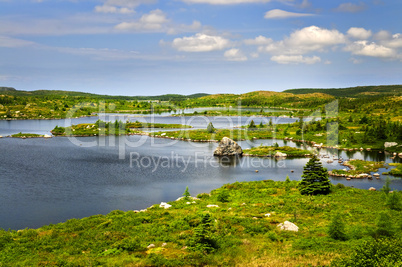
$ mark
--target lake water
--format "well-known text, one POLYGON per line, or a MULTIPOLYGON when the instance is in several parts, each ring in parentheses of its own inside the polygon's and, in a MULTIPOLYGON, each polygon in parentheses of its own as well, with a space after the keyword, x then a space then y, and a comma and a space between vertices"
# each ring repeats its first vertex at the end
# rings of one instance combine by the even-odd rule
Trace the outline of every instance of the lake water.
MULTIPOLYGON (((291 180, 300 180, 303 167, 309 159, 291 159, 281 160, 244 157, 235 162, 223 162, 212 156, 217 143, 198 143, 152 138, 144 136, 112 137, 91 137, 72 139, 64 137, 23 139, 5 138, 0 139, 0 228, 9 229, 35 228, 47 224, 60 222, 73 218, 80 218, 96 214, 106 214, 113 210, 125 210, 143 209, 157 203, 171 201, 181 196, 187 185, 193 197, 202 192, 208 192, 227 183, 270 179, 283 182, 288 174, 291 180)), ((35 129, 40 133, 46 133, 56 125, 62 125, 63 120, 45 120, 41 121, 0 121, 1 131, 8 134, 13 130, 30 132, 35 129)), ((341 182, 346 185, 367 189, 372 186, 380 190, 386 177, 382 176, 379 180, 356 179, 348 181, 342 178, 331 179, 333 183, 341 182)), ((392 163, 389 155, 372 152, 350 152, 340 151, 338 155, 344 158, 359 158, 369 160, 384 160, 392 163)), ((161 123, 181 123, 174 121, 185 119, 190 125, 206 127, 207 121, 203 118, 182 117, 182 118, 160 116, 161 123)), ((265 144, 272 144, 276 140, 239 141, 243 148, 265 144)), ((224 118, 211 118, 214 124, 223 127, 235 124, 224 118)), ((391 184, 392 188, 402 190, 402 179, 394 179, 391 184)), ((73 119, 71 123, 93 122, 98 118, 90 118, 73 119)), ((324 166, 330 170, 336 168, 345 168, 337 163, 327 164, 324 159, 324 166)), ((243 117, 238 122, 244 125, 251 118, 243 117)), ((301 145, 287 141, 286 145, 297 146, 301 145)), ((337 152, 323 149, 322 154, 337 152)), ((262 118, 253 118, 257 124, 262 118)), ((285 141, 277 140, 280 146, 285 141)), ((294 119, 280 118, 285 121, 294 119)))

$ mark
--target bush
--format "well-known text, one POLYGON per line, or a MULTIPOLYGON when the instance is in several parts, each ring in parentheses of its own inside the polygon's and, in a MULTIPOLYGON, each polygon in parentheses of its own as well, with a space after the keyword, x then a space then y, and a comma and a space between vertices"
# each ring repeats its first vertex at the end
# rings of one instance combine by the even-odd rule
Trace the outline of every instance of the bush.
POLYGON ((394 191, 395 192, 391 193, 388 194, 386 204, 390 209, 398 211, 402 210, 402 206, 399 194, 398 192, 394 191))
POLYGON ((221 191, 220 191, 217 197, 217 200, 220 202, 229 202, 229 198, 230 196, 227 190, 223 190, 221 191))
POLYGON ((343 241, 347 239, 347 237, 345 231, 345 225, 343 221, 342 220, 341 215, 337 213, 332 218, 330 223, 328 227, 328 233, 330 237, 336 240, 340 240, 343 241))
POLYGON ((378 237, 385 236, 389 237, 394 235, 394 229, 390 215, 387 212, 383 211, 379 213, 379 214, 376 221, 376 225, 377 229, 376 228, 375 235, 378 237))
POLYGON ((375 267, 398 266, 402 266, 402 239, 380 239, 376 240, 372 239, 373 240, 365 241, 362 245, 358 245, 348 258, 339 258, 335 260, 331 263, 331 266, 338 267, 354 266, 357 267, 375 267))

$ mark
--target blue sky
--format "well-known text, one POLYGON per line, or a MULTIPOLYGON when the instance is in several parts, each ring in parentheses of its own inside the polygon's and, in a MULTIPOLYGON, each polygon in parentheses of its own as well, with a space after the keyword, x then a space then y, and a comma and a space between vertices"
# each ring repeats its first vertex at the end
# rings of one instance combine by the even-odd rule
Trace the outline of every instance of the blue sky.
POLYGON ((402 1, 392 0, 346 1, 300 0, 37 0, 0 0, 0 86, 10 86, 23 90, 35 90, 39 89, 80 91, 114 95, 156 95, 168 93, 189 94, 201 92, 210 93, 241 93, 259 90, 281 91, 296 88, 334 88, 364 85, 401 84, 402 60, 402 1))

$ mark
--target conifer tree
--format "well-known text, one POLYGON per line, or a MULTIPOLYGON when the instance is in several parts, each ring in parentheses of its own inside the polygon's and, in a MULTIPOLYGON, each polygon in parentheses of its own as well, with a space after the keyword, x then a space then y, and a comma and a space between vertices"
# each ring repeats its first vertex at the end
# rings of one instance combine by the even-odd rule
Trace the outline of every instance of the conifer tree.
POLYGON ((213 122, 210 122, 207 127, 207 132, 209 133, 213 133, 215 129, 212 123, 213 122))
POLYGON ((298 188, 301 194, 307 195, 328 194, 331 188, 331 184, 328 173, 326 168, 323 168, 322 164, 315 154, 308 162, 304 167, 302 178, 298 186, 298 188))
POLYGON ((337 213, 332 218, 328 228, 328 233, 330 237, 336 240, 340 240, 343 241, 347 239, 346 233, 345 230, 345 225, 343 221, 342 220, 341 215, 337 213))

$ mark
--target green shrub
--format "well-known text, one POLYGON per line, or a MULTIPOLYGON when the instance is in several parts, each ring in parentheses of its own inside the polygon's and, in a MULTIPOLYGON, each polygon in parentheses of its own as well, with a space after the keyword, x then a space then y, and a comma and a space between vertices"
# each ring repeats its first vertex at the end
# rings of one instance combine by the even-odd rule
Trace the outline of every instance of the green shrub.
POLYGON ((392 221, 390 215, 385 211, 383 211, 379 213, 379 214, 376 221, 376 228, 375 235, 378 237, 384 236, 389 237, 394 235, 394 229, 392 221))
POLYGON ((230 195, 227 190, 223 190, 219 191, 219 192, 217 196, 217 200, 220 202, 228 202, 230 201, 229 197, 230 199, 230 195))
POLYGON ((343 258, 339 258, 332 261, 331 266, 336 267, 344 267, 348 266, 361 267, 375 267, 402 266, 402 239, 373 239, 368 241, 364 241, 363 244, 359 245, 354 249, 349 257, 343 258))
POLYGON ((391 210, 395 210, 398 211, 402 210, 402 206, 399 193, 396 191, 392 192, 394 193, 389 193, 387 197, 386 204, 391 210))
POLYGON ((340 214, 338 213, 337 212, 332 218, 330 223, 328 227, 328 235, 332 238, 336 240, 340 240, 343 241, 347 239, 346 233, 345 230, 345 226, 344 222, 343 222, 340 214))

